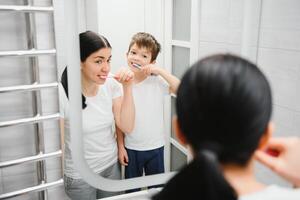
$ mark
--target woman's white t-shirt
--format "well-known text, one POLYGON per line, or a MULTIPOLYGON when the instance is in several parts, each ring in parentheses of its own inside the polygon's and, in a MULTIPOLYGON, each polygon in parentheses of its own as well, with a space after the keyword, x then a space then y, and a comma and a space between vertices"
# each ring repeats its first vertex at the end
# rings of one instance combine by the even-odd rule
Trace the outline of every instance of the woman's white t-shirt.
POLYGON ((239 197, 239 200, 300 200, 300 189, 295 189, 277 186, 275 185, 270 185, 265 189, 261 191, 253 193, 254 194, 243 195, 239 197))
MULTIPOLYGON (((97 95, 93 97, 86 97, 86 101, 87 107, 82 110, 82 125, 83 133, 84 155, 89 166, 95 173, 99 173, 116 162, 117 162, 117 147, 115 135, 113 131, 115 123, 112 107, 113 107, 113 99, 122 96, 122 87, 115 79, 107 79, 104 84, 100 86, 97 95)), ((67 97, 61 84, 60 87, 60 97, 61 117, 64 118, 64 142, 65 146, 64 151, 64 174, 69 177, 76 179, 80 179, 81 177, 78 172, 74 169, 74 164, 73 164, 70 146, 70 142, 69 109, 69 105, 67 97)))

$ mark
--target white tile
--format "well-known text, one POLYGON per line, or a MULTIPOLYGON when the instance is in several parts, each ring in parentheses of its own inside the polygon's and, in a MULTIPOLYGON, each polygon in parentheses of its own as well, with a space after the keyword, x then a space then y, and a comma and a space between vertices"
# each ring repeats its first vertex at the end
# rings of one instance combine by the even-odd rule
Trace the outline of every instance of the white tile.
POLYGON ((53 21, 53 15, 49 15, 48 13, 35 13, 36 33, 37 48, 40 49, 50 49, 55 48, 54 40, 55 40, 53 32, 54 28, 53 21))
POLYGON ((29 163, 18 165, 7 167, 2 169, 2 173, 3 177, 7 177, 22 176, 26 174, 36 174, 37 172, 36 162, 31 162, 33 163, 29 163))
MULTIPOLYGON (((207 42, 200 42, 200 44, 199 57, 202 58, 209 55, 219 53, 230 53, 238 55, 242 54, 241 53, 241 46, 239 45, 235 45, 223 43, 207 42)), ((256 49, 255 47, 251 47, 250 50, 251 55, 250 56, 250 60, 254 60, 254 59, 256 56, 256 49)))
POLYGON ((57 70, 56 61, 54 56, 41 56, 39 57, 38 58, 39 65, 40 79, 41 83, 49 83, 54 82, 58 80, 59 80, 57 74, 57 70))
POLYGON ((1 110, 0 121, 4 121, 20 119, 27 117, 33 117, 34 115, 32 103, 33 103, 33 98, 31 92, 27 92, 25 93, 7 93, 1 94, 0 109, 1 110))
POLYGON ((264 0, 263 3, 262 22, 261 24, 262 28, 276 29, 287 30, 299 30, 300 28, 300 1, 298 0, 264 0))
MULTIPOLYGON (((0 169, 0 194, 4 193, 3 192, 3 182, 2 169, 0 169)), ((1 156, 0 159, 1 161, 1 156)))
POLYGON ((11 86, 25 84, 30 84, 31 82, 30 74, 31 68, 29 65, 29 59, 25 57, 2 57, 0 61, 1 66, 3 69, 0 75, 0 87, 11 86))
POLYGON ((56 168, 58 169, 47 170, 47 181, 50 182, 56 181, 61 179, 63 177, 62 173, 63 174, 61 169, 59 168, 60 169, 56 168))
POLYGON ((58 113, 59 111, 59 107, 58 92, 57 88, 54 88, 50 89, 45 89, 40 92, 41 96, 42 106, 42 112, 44 115, 47 114, 51 114, 58 113))
POLYGON ((294 118, 293 118, 295 126, 294 130, 295 130, 294 134, 292 134, 292 135, 300 137, 300 112, 295 112, 294 114, 294 118))
POLYGON ((39 200, 39 197, 37 192, 31 192, 33 193, 29 193, 23 194, 19 196, 12 198, 14 200, 39 200))
POLYGON ((34 0, 34 5, 37 6, 51 6, 52 5, 52 1, 50 0, 34 0))
POLYGON ((0 45, 0 50, 14 50, 27 49, 26 25, 24 19, 24 15, 18 13, 12 12, 2 12, 0 13, 1 23, 1 34, 0 41, 1 47, 0 45))
POLYGON ((237 28, 234 29, 229 27, 219 26, 219 24, 215 24, 203 23, 200 28, 200 41, 205 42, 217 42, 222 43, 237 44, 241 44, 241 29, 237 29, 237 28))
MULTIPOLYGON (((272 29, 261 29, 260 34, 260 45, 261 47, 270 48, 277 48, 289 50, 295 50, 300 51, 300 29, 298 30, 290 30, 272 29)), ((300 28, 300 23, 299 26, 300 28)))
POLYGON ((27 156, 35 155, 34 131, 33 126, 29 125, 30 126, 18 126, 3 128, 1 128, 0 141, 0 152, 2 161, 4 161, 21 158, 27 156))
POLYGON ((37 185, 37 181, 36 174, 34 173, 28 173, 26 174, 17 175, 11 176, 3 176, 4 191, 5 193, 14 191, 37 185))
POLYGON ((61 148, 60 139, 59 125, 59 121, 57 120, 52 120, 50 121, 46 121, 43 123, 44 127, 44 133, 45 147, 45 151, 47 152, 51 152, 59 150, 61 148))
POLYGON ((275 124, 275 127, 274 136, 286 136, 297 135, 297 134, 300 136, 299 132, 300 128, 299 122, 300 118, 300 114, 293 110, 292 110, 276 105, 274 105, 273 108, 273 120, 275 124), (297 113, 298 115, 298 119, 297 118, 297 113))
POLYGON ((268 49, 260 48, 259 51, 258 61, 259 65, 266 74, 271 83, 271 86, 273 91, 274 103, 283 107, 286 107, 293 110, 293 109, 297 110, 299 107, 299 87, 300 81, 299 77, 300 71, 300 52, 291 51, 287 51, 272 49, 268 49))
POLYGON ((228 23, 230 14, 230 0, 205 0, 201 1, 201 20, 212 22, 219 22, 228 23))

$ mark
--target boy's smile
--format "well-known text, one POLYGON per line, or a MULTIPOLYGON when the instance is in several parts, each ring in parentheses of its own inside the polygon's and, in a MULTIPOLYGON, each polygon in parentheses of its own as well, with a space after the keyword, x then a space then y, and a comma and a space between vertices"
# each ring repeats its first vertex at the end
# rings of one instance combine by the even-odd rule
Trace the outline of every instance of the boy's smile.
POLYGON ((127 54, 127 59, 128 65, 133 72, 135 73, 140 71, 140 69, 138 68, 142 67, 151 63, 152 54, 151 53, 147 48, 143 47, 138 47, 137 44, 134 44, 130 49, 128 53, 127 54))

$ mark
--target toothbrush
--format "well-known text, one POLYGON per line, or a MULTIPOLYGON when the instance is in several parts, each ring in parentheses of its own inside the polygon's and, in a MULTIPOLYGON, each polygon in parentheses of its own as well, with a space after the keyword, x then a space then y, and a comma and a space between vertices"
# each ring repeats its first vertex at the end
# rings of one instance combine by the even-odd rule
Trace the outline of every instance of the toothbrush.
MULTIPOLYGON (((132 66, 138 69, 141 70, 141 65, 135 63, 131 64, 134 65, 132 66)), ((156 74, 151 73, 151 76, 156 76, 156 74)))
POLYGON ((115 78, 117 76, 115 74, 111 73, 110 72, 107 76, 107 78, 115 78))
POLYGON ((136 68, 140 70, 141 70, 141 65, 135 63, 131 64, 136 68))

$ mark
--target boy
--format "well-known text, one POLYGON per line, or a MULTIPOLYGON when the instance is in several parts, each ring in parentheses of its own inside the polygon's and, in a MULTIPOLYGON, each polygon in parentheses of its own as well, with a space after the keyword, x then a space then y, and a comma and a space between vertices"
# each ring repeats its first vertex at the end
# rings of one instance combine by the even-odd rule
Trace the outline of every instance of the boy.
POLYGON ((143 175, 143 171, 147 175, 151 175, 160 173, 164 173, 164 135, 163 112, 163 108, 164 96, 173 93, 175 94, 180 83, 179 79, 174 76, 162 68, 155 65, 156 59, 160 51, 161 47, 155 38, 150 34, 142 32, 139 32, 132 37, 127 54, 127 64, 134 73, 135 78, 132 90, 136 109, 135 125, 133 131, 130 133, 125 133, 125 144, 126 152, 123 148, 123 151, 119 149, 119 159, 121 164, 125 165, 125 178, 139 177, 143 175))

